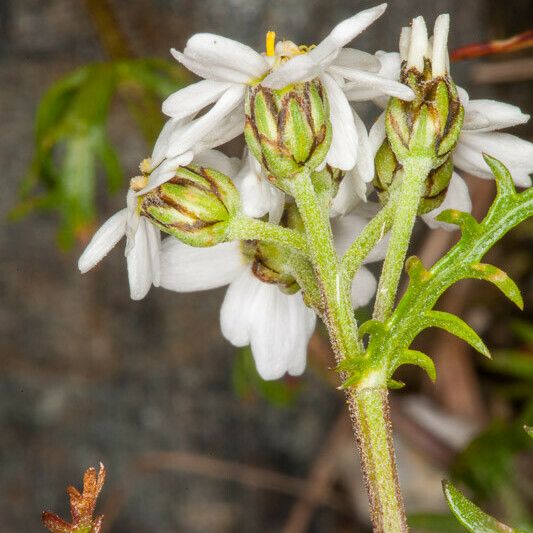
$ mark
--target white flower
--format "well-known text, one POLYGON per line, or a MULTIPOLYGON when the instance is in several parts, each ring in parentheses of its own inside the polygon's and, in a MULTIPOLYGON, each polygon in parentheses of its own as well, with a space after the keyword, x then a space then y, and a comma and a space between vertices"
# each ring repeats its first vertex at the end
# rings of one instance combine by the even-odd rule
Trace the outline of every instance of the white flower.
POLYGON ((352 84, 364 84, 385 94, 394 95, 406 99, 413 99, 413 93, 409 88, 397 82, 378 76, 379 64, 372 55, 343 47, 378 18, 385 11, 386 3, 373 8, 365 10, 338 24, 326 38, 314 48, 299 47, 289 41, 278 42, 274 47, 275 34, 271 31, 267 36, 267 54, 263 55, 238 42, 214 34, 197 34, 190 38, 183 53, 172 49, 173 56, 191 71, 206 79, 172 94, 163 105, 163 111, 176 120, 189 119, 212 103, 216 104, 199 118, 193 121, 184 132, 173 134, 169 140, 167 158, 173 157, 176 151, 183 152, 184 147, 199 141, 203 136, 216 129, 234 114, 241 112, 247 86, 259 83, 270 88, 279 89, 293 83, 306 81, 319 77, 325 87, 330 105, 330 118, 332 125, 332 141, 326 162, 336 169, 351 170, 356 164, 357 131, 348 102, 343 92, 345 82, 352 84))
MULTIPOLYGON (((526 188, 532 184, 529 174, 533 172, 533 143, 509 134, 496 131, 529 121, 529 115, 522 113, 518 107, 493 100, 470 100, 467 92, 458 86, 459 96, 465 111, 464 123, 457 144, 452 153, 453 165, 458 169, 478 177, 486 179, 494 178, 483 158, 483 152, 501 161, 509 170, 516 184, 526 188)), ((449 26, 449 15, 440 15, 435 22, 433 39, 429 39, 423 17, 414 18, 411 28, 403 28, 400 39, 400 55, 381 52, 379 58, 388 64, 387 71, 399 75, 400 61, 406 61, 408 67, 423 69, 424 57, 431 59, 433 76, 444 75, 449 69, 447 42, 449 26)), ((470 213, 472 206, 467 186, 463 179, 454 172, 443 204, 436 209, 422 216, 431 228, 457 229, 456 226, 437 221, 434 218, 445 209, 454 209, 470 213)), ((374 155, 385 138, 385 114, 383 113, 372 127, 369 134, 374 155)))
POLYGON ((138 300, 144 298, 152 285, 159 286, 160 260, 160 231, 144 218, 139 216, 137 206, 137 199, 133 190, 129 190, 127 196, 127 207, 119 211, 105 222, 95 234, 78 261, 78 267, 82 274, 90 270, 105 257, 124 235, 127 237, 125 256, 126 256, 131 299, 138 300))
MULTIPOLYGON (((265 379, 276 379, 286 374, 299 375, 305 370, 307 346, 315 327, 316 317, 314 312, 305 306, 300 292, 290 295, 283 293, 275 284, 263 282, 253 274, 249 257, 243 254, 240 242, 223 243, 209 248, 196 248, 188 246, 173 238, 168 238, 163 241, 161 249, 161 287, 180 292, 192 292, 229 285, 222 305, 220 318, 222 333, 233 345, 241 347, 250 344, 259 374, 265 379)), ((334 233, 338 252, 342 254, 368 221, 363 216, 351 215, 335 220, 334 233)), ((355 308, 366 305, 375 293, 377 283, 372 273, 363 266, 355 277, 352 288, 352 302, 355 308)), ((366 259, 366 263, 380 260, 384 257, 387 241, 385 237, 366 259)), ((369 205, 363 212, 373 216, 375 212, 374 206, 369 205)))
POLYGON ((197 140, 190 134, 190 130, 195 124, 185 119, 169 119, 163 128, 155 144, 151 158, 146 161, 146 167, 142 170, 149 174, 148 185, 136 194, 141 195, 146 193, 169 180, 174 174, 178 167, 189 165, 196 156, 229 141, 241 132, 244 119, 244 110, 233 113, 217 128, 205 134, 201 139, 197 140))
POLYGON ((161 287, 180 292, 189 292, 214 288, 229 284, 221 310, 220 318, 222 333, 233 345, 241 347, 250 344, 259 374, 266 380, 277 379, 286 374, 299 375, 304 371, 306 363, 307 344, 314 330, 316 318, 314 312, 305 306, 300 293, 288 295, 280 291, 275 284, 265 283, 253 275, 248 258, 242 253, 240 241, 225 243, 208 248, 194 248, 168 237, 163 241, 161 259, 161 287))

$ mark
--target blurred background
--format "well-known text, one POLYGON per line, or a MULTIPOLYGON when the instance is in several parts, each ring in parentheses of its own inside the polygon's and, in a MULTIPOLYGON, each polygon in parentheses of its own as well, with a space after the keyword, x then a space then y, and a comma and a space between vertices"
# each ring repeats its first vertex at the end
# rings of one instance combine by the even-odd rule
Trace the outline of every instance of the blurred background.
MULTIPOLYGON (((310 344, 309 367, 302 378, 264 384, 256 375, 248 351, 237 352, 220 334, 218 319, 223 290, 181 295, 154 288, 143 302, 130 301, 122 244, 94 271, 82 277, 75 268, 78 256, 97 225, 123 206, 128 177, 136 174, 139 161, 148 155, 162 120, 159 110, 163 97, 194 79, 169 60, 169 47, 183 48, 189 35, 200 31, 217 32, 261 49, 268 28, 298 43, 318 42, 336 22, 375 2, 340 0, 45 0, 0 0, 0 159, 2 163, 0 206, 0 520, 3 533, 43 531, 39 514, 46 508, 68 517, 66 484, 80 485, 84 469, 102 460, 108 469, 108 478, 98 509, 106 515, 105 532, 223 532, 252 531, 369 532, 367 503, 345 410, 324 332, 319 329, 310 344)), ((532 301, 533 228, 530 221, 506 237, 491 253, 490 260, 516 280, 526 300, 526 313, 520 313, 494 288, 481 282, 462 282, 443 297, 440 307, 461 314, 485 339, 495 358, 485 362, 465 344, 443 332, 422 336, 416 343, 436 359, 439 379, 434 387, 419 370, 401 373, 408 386, 391 395, 401 482, 414 531, 460 531, 446 511, 439 480, 452 478, 487 511, 532 532, 533 466, 522 425, 533 412, 532 301)), ((384 17, 354 42, 365 51, 396 50, 400 27, 421 13, 431 26, 437 14, 448 11, 452 17, 451 48, 518 34, 533 26, 530 0, 392 0, 384 17)), ((454 63, 454 78, 475 97, 502 100, 532 111, 533 58, 530 50, 454 63)), ((429 266, 454 242, 455 234, 418 227, 413 249, 429 266)), ((492 183, 468 177, 477 217, 484 213, 494 194, 492 183)), ((241 154, 241 139, 226 147, 229 155, 241 154)), ((377 113, 369 104, 358 109, 370 121, 377 113)), ((531 140, 533 129, 528 124, 515 132, 531 140)))

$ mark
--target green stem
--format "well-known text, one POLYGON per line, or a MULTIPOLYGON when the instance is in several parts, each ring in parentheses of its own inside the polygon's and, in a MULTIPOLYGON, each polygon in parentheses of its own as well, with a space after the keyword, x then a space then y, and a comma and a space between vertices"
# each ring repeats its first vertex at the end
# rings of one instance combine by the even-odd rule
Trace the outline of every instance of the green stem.
POLYGON ((431 161, 424 158, 415 158, 407 160, 404 164, 402 180, 395 207, 394 219, 388 248, 378 286, 373 318, 384 322, 390 315, 394 305, 399 282, 421 198, 422 187, 431 167, 431 161))
MULTIPOLYGON (((375 531, 382 533, 396 533, 408 531, 402 499, 399 488, 393 446, 385 377, 381 371, 370 374, 357 387, 346 391, 353 429, 357 439, 371 508, 371 513, 375 531)), ((303 173, 295 179, 292 191, 305 227, 309 248, 309 252, 318 281, 324 308, 322 316, 327 327, 338 363, 348 357, 363 357, 362 348, 357 336, 357 328, 350 299, 350 285, 344 288, 340 280, 340 265, 335 249, 327 210, 320 204, 308 174, 303 173)))
POLYGON ((357 339, 357 329, 349 294, 341 290, 341 284, 339 262, 334 246, 328 211, 321 204, 315 192, 309 173, 303 172, 294 179, 292 191, 305 227, 310 256, 318 279, 323 299, 324 309, 322 317, 329 331, 338 363, 348 354, 362 353, 362 348, 357 339))
POLYGON ((295 230, 248 217, 244 215, 238 215, 232 220, 228 230, 227 236, 228 240, 259 240, 277 243, 287 246, 303 254, 307 254, 308 246, 306 239, 302 234, 295 230))
POLYGON ((351 284, 354 277, 362 265, 364 260, 375 246, 391 228, 395 209, 394 201, 390 200, 368 223, 354 241, 350 247, 345 253, 341 263, 343 279, 351 284))
POLYGON ((355 429, 363 471, 370 501, 371 517, 374 531, 382 533, 403 533, 408 531, 403 502, 399 487, 392 436, 388 399, 388 392, 386 387, 376 387, 350 391, 348 402, 353 425, 355 429))

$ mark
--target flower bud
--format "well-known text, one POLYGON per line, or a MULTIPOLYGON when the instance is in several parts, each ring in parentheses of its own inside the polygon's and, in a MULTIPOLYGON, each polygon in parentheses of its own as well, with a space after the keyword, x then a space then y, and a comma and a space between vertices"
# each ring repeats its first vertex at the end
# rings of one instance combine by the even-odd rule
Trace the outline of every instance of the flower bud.
POLYGON ((326 94, 319 80, 315 79, 309 82, 293 84, 277 91, 258 85, 248 87, 245 103, 246 119, 244 133, 249 149, 270 175, 274 184, 287 192, 287 187, 284 181, 289 180, 304 169, 315 170, 325 159, 331 143, 331 125, 329 119, 329 106, 326 94))
POLYGON ((239 209, 240 201, 239 194, 230 178, 214 169, 191 165, 177 169, 173 178, 140 198, 140 210, 142 215, 148 218, 162 231, 167 233, 190 245, 200 247, 212 246, 225 241, 228 225, 239 209))
POLYGON ((334 168, 327 164, 324 169, 320 171, 315 171, 311 174, 311 178, 316 194, 321 198, 322 198, 328 207, 331 201, 336 195, 339 189, 339 186, 345 174, 345 172, 339 169, 334 168))
POLYGON ((429 45, 424 20, 420 17, 414 20, 411 30, 402 31, 401 47, 405 56, 400 77, 401 81, 412 89, 415 95, 414 101, 406 102, 394 97, 389 100, 385 118, 387 137, 376 155, 376 172, 374 184, 379 193, 381 202, 388 200, 388 190, 394 181, 401 173, 402 168, 406 161, 421 158, 429 162, 432 169, 427 178, 419 212, 423 213, 438 207, 443 201, 452 173, 451 153, 456 145, 462 127, 464 116, 464 109, 460 102, 457 89, 446 68, 447 58, 446 44, 449 20, 447 16, 440 16, 435 25, 433 47, 429 45))
MULTIPOLYGON (((451 178, 453 170, 453 163, 451 158, 447 158, 442 165, 430 171, 425 182, 418 210, 418 214, 424 214, 440 206, 445 198, 451 178)), ((385 141, 377 152, 375 161, 376 173, 373 184, 377 192, 381 204, 385 204, 389 201, 390 188, 393 182, 401 178, 402 167, 398 162, 387 140, 385 141)))
POLYGON ((300 288, 295 278, 288 272, 287 267, 289 260, 285 249, 275 244, 262 241, 243 241, 242 244, 243 253, 252 260, 252 272, 257 278, 266 283, 277 284, 281 291, 287 294, 293 294, 299 291, 300 288))

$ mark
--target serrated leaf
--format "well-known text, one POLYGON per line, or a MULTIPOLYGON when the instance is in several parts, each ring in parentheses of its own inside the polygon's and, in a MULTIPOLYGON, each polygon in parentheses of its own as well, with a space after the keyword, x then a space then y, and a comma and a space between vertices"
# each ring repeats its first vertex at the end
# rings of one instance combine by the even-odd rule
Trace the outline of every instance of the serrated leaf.
POLYGON ((420 323, 424 329, 430 327, 437 327, 443 329, 467 342, 479 352, 489 358, 491 357, 488 349, 484 343, 473 329, 461 319, 455 315, 446 312, 433 310, 426 312, 420 323))
POLYGON ((453 209, 446 209, 436 216, 436 220, 459 226, 464 235, 472 236, 479 232, 479 224, 471 214, 453 209))
POLYGON ((424 370, 432 381, 435 382, 436 378, 436 369, 433 360, 429 356, 422 352, 408 349, 403 351, 401 355, 396 359, 390 371, 390 375, 400 366, 406 364, 414 365, 418 366, 424 370))
POLYGON ((483 511, 464 496, 453 484, 448 481, 443 481, 443 490, 448 506, 459 522, 469 531, 473 533, 523 533, 516 529, 512 528, 500 522, 483 511))
POLYGON ((502 270, 490 264, 476 263, 471 266, 469 273, 470 277, 487 281, 493 284, 500 289, 503 294, 521 309, 523 309, 524 303, 520 290, 514 281, 502 270))
POLYGON ((412 256, 406 259, 405 265, 405 269, 407 273, 412 280, 421 282, 426 281, 431 278, 431 274, 424 266, 420 259, 416 256, 412 256))
POLYGON ((483 158, 490 168, 495 177, 497 188, 497 194, 501 197, 516 195, 516 189, 512 177, 510 173, 503 163, 489 155, 490 154, 483 153, 483 158))
POLYGON ((401 381, 392 379, 388 379, 387 382, 387 387, 390 389, 395 390, 402 389, 404 386, 405 388, 405 383, 401 381))

